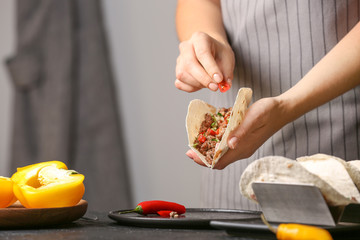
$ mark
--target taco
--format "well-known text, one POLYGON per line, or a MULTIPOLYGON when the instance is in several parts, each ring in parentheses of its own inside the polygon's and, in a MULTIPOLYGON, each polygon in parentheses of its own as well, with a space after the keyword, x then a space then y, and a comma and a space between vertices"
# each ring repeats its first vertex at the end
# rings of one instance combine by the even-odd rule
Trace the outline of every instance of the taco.
POLYGON ((191 101, 188 107, 188 111, 186 119, 186 125, 189 147, 196 153, 206 166, 213 168, 217 162, 228 150, 227 140, 230 132, 240 125, 245 115, 245 112, 251 100, 252 94, 252 90, 249 88, 241 88, 238 92, 234 105, 230 108, 221 108, 219 109, 201 100, 197 99, 191 101))
MULTIPOLYGON (((248 166, 244 171, 241 177, 239 184, 240 191, 242 195, 256 202, 256 197, 251 186, 253 182, 265 182, 295 184, 310 184, 318 187, 324 197, 325 200, 329 206, 344 206, 350 203, 358 202, 358 192, 349 191, 345 188, 351 187, 351 184, 344 185, 342 189, 335 188, 333 184, 331 184, 306 168, 299 162, 288 158, 277 156, 269 156, 257 160, 248 165, 248 166)), ((335 175, 333 179, 337 178, 335 175)), ((326 172, 328 169, 324 169, 326 172)))

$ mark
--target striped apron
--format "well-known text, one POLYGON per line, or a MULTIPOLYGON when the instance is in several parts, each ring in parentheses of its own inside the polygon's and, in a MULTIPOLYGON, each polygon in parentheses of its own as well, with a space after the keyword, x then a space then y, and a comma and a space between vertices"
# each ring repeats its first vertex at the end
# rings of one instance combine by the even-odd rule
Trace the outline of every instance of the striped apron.
MULTIPOLYGON (((239 87, 249 87, 253 89, 253 102, 261 98, 276 96, 292 87, 354 27, 360 18, 360 0, 287 0, 221 0, 222 11, 225 28, 236 56, 235 74, 232 89, 225 94, 211 94, 210 103, 218 107, 228 107, 233 105, 239 87)), ((360 118, 360 88, 358 87, 311 111, 285 126, 264 143, 250 158, 235 162, 222 171, 203 169, 203 181, 201 193, 201 207, 233 208, 237 209, 260 210, 258 205, 241 196, 238 185, 242 173, 249 163, 261 157, 272 155, 279 155, 293 159, 297 157, 319 153, 334 155, 346 160, 360 159, 360 133, 358 125, 360 118)))

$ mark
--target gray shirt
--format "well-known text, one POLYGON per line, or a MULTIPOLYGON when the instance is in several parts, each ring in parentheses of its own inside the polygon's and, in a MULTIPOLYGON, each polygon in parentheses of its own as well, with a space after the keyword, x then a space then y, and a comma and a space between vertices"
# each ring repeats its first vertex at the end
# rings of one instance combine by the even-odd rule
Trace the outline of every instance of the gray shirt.
MULTIPOLYGON (((235 76, 232 89, 228 93, 212 95, 211 104, 219 107, 224 106, 231 106, 234 102, 237 91, 240 87, 251 87, 253 91, 253 101, 266 97, 276 96, 292 87, 354 27, 360 18, 360 4, 358 0, 343 1, 339 0, 283 1, 269 0, 221 0, 224 24, 231 44, 236 56, 235 76)), ((300 156, 311 155, 317 153, 324 153, 336 156, 346 160, 360 159, 360 131, 359 127, 360 115, 360 88, 356 87, 339 97, 311 111, 285 126, 268 140, 248 159, 238 161, 221 171, 204 169, 202 194, 202 206, 207 207, 234 208, 259 210, 259 207, 241 196, 238 185, 242 173, 249 163, 264 156, 273 155, 284 156, 293 159, 300 156)))

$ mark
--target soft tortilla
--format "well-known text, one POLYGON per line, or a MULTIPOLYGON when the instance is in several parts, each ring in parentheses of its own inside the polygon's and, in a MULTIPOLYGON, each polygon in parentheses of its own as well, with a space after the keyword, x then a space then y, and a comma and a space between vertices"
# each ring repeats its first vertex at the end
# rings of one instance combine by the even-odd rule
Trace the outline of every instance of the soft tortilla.
POLYGON ((354 160, 346 162, 346 168, 355 185, 356 185, 359 191, 360 191, 360 160, 354 160))
POLYGON ((256 202, 256 198, 252 188, 252 182, 257 182, 291 183, 300 184, 311 184, 319 188, 329 206, 344 206, 355 201, 339 192, 328 183, 316 175, 309 171, 298 162, 281 156, 269 156, 257 160, 248 165, 242 175, 239 183, 240 191, 244 196, 256 202))
POLYGON ((346 197, 360 202, 360 195, 358 190, 348 172, 346 166, 346 161, 336 157, 324 154, 316 154, 314 155, 297 158, 298 162, 309 171, 322 179, 332 186, 333 188, 346 197))
POLYGON ((200 127, 205 118, 206 113, 212 114, 216 114, 217 108, 201 100, 197 99, 191 101, 188 107, 188 111, 186 119, 186 126, 189 146, 199 157, 203 161, 206 166, 213 168, 220 158, 227 152, 228 148, 227 142, 229 133, 242 123, 245 113, 251 100, 252 94, 252 90, 249 88, 241 88, 238 92, 227 127, 221 141, 219 143, 214 155, 213 161, 210 165, 206 160, 205 156, 200 153, 196 148, 192 146, 199 132, 200 127))

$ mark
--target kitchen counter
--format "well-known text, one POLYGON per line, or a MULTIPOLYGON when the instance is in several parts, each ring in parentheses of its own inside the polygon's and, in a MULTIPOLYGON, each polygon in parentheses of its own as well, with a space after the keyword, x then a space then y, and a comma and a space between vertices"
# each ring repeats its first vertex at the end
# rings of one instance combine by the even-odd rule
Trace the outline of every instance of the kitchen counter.
MULTIPOLYGON (((255 239, 276 239, 273 234, 267 234, 244 232, 239 235, 234 236, 229 234, 223 230, 201 229, 173 229, 151 228, 146 228, 120 225, 107 217, 107 213, 89 212, 84 216, 90 219, 82 218, 70 224, 63 225, 50 228, 38 229, 22 229, 0 230, 0 239, 27 239, 25 240, 67 239, 71 240, 76 239, 156 239, 194 239, 198 240, 225 239, 255 239), (98 219, 94 220, 95 215, 98 219)), ((360 235, 359 231, 350 235, 353 239, 357 239, 360 235)))
MULTIPOLYGON (((148 228, 125 226, 120 225, 107 217, 107 213, 89 212, 84 216, 92 219, 84 219, 82 218, 70 224, 63 225, 50 228, 38 229, 20 229, 0 230, 0 239, 23 239, 30 240, 65 239, 69 240, 78 239, 155 239, 194 239, 198 240, 225 239, 244 239, 246 238, 234 237, 227 234, 226 231, 221 230, 201 229, 172 229, 152 228, 148 228), (92 220, 96 215, 99 220, 92 220)), ((250 238, 253 239, 262 239, 260 238, 250 238)), ((269 239, 276 239, 274 238, 266 238, 269 239)))

